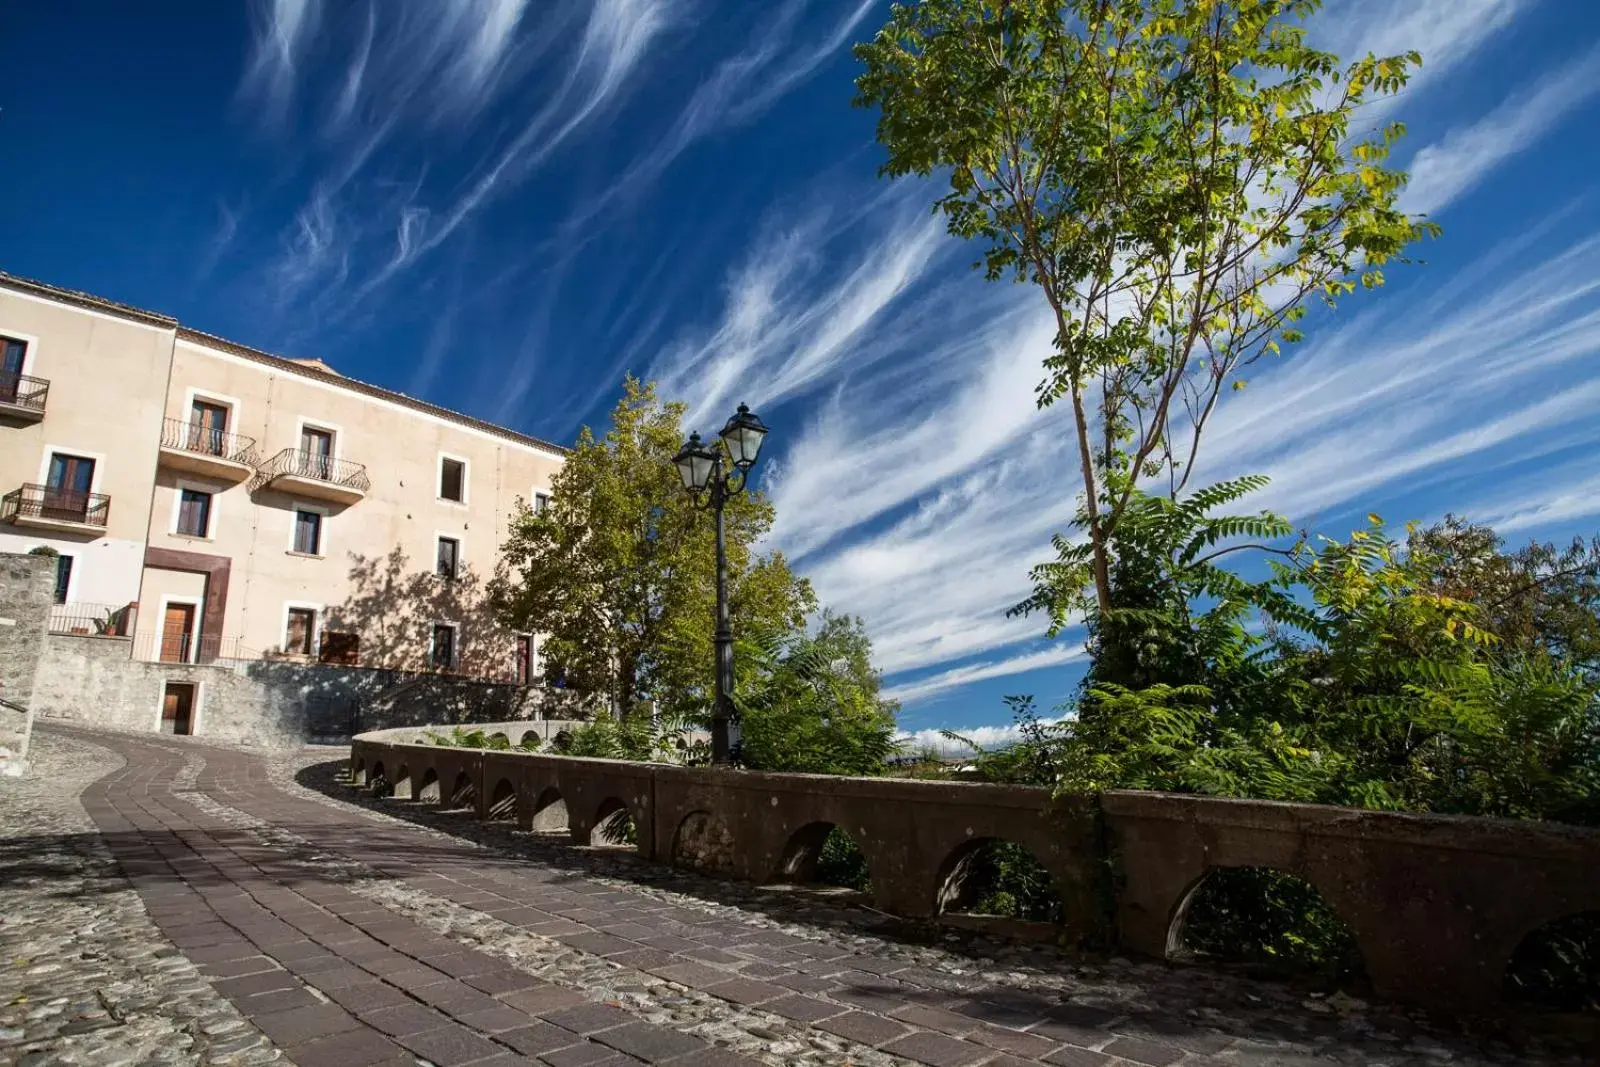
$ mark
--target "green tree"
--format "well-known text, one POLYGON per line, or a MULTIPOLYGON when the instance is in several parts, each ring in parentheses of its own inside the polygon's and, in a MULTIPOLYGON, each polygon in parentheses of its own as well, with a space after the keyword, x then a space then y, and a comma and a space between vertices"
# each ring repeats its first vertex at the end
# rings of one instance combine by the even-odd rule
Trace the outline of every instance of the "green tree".
POLYGON ((1430 564, 1428 583, 1437 591, 1472 605, 1479 614, 1481 627, 1495 635, 1501 651, 1546 658, 1575 667, 1591 678, 1600 677, 1600 539, 1577 538, 1565 547, 1535 541, 1510 553, 1495 530, 1449 514, 1443 521, 1410 535, 1411 552, 1425 554, 1430 564))
POLYGON ((857 104, 878 107, 885 175, 948 175, 949 191, 938 200, 952 234, 982 243, 985 274, 1039 285, 1056 321, 1055 347, 1039 390, 1040 404, 1070 401, 1079 453, 1086 553, 1051 571, 1048 604, 1058 628, 1091 590, 1101 612, 1113 607, 1111 544, 1141 478, 1164 477, 1174 497, 1192 473, 1202 433, 1224 390, 1244 384, 1238 373, 1299 335, 1294 325, 1315 297, 1331 303, 1356 287, 1382 284, 1382 267, 1433 226, 1395 209, 1406 175, 1383 165, 1403 127, 1394 123, 1365 137, 1353 128, 1359 109, 1402 88, 1419 56, 1365 57, 1348 65, 1305 44, 1303 24, 1320 0, 927 0, 894 6, 886 27, 855 52, 867 68, 857 81, 857 104))
POLYGON ((896 702, 882 698, 880 676, 871 663, 871 644, 860 619, 824 611, 818 629, 764 645, 743 642, 738 662, 746 664, 736 698, 741 718, 743 760, 750 767, 761 770, 857 775, 880 775, 895 747, 896 702))
MULTIPOLYGON (((681 403, 661 403, 653 385, 628 376, 607 433, 598 437, 586 426, 561 471, 553 478, 551 499, 542 514, 524 507, 512 521, 495 590, 495 608, 506 626, 544 634, 543 655, 575 688, 609 694, 624 719, 649 700, 670 718, 692 717, 704 713, 714 678, 715 563, 712 518, 683 489, 672 460, 683 440, 681 403)), ((808 582, 792 574, 781 552, 758 553, 753 547, 771 526, 774 511, 763 493, 753 489, 730 499, 725 512, 731 607, 740 636, 787 634, 799 628, 816 603, 808 582)))

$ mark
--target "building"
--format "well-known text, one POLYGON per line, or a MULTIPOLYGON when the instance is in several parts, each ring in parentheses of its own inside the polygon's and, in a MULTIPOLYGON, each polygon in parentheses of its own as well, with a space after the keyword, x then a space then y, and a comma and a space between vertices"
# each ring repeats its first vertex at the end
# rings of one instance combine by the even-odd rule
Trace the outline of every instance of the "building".
POLYGON ((0 273, 0 552, 57 552, 52 633, 121 639, 131 660, 187 664, 250 660, 435 671, 527 684, 537 672, 535 638, 501 631, 486 608, 486 588, 510 519, 524 502, 539 507, 566 455, 562 447, 340 375, 320 361, 281 358, 184 327, 171 318, 0 273))

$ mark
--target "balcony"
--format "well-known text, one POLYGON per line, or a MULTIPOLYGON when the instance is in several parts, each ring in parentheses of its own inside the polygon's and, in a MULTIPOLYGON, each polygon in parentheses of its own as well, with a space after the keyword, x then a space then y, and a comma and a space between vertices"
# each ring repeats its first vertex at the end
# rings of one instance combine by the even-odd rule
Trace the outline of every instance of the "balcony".
POLYGON ((106 531, 110 499, 108 495, 67 490, 36 484, 26 484, 0 498, 0 520, 14 525, 58 532, 101 535, 106 531))
POLYGON ((252 475, 258 459, 255 439, 182 419, 168 418, 164 420, 160 451, 160 464, 165 467, 233 482, 243 481, 252 475))
POLYGON ((132 603, 119 605, 70 602, 51 606, 48 622, 48 632, 52 634, 130 638, 134 633, 138 606, 132 603))
POLYGON ((23 423, 35 423, 44 418, 49 385, 47 380, 24 375, 0 373, 0 417, 23 423))
POLYGON ((265 463, 258 472, 261 483, 279 491, 303 497, 319 499, 339 504, 352 504, 363 499, 371 486, 364 465, 304 450, 284 449, 265 463))

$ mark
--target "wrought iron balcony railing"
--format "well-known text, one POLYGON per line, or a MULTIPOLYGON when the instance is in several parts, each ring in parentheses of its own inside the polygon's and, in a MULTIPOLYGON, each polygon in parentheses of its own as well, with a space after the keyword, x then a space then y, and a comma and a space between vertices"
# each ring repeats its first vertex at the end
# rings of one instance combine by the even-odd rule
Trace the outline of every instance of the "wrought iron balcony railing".
POLYGON ((119 605, 69 602, 51 606, 48 622, 49 632, 53 634, 84 635, 111 637, 131 637, 134 633, 137 615, 137 604, 119 605))
POLYGON ((50 383, 46 380, 21 374, 0 372, 0 405, 7 405, 40 413, 44 412, 50 383))
POLYGON ((161 447, 215 457, 223 460, 254 466, 257 462, 256 441, 250 437, 226 432, 221 429, 182 419, 169 417, 164 420, 161 447))
POLYGON ((26 484, 0 498, 0 520, 15 523, 20 521, 65 522, 104 528, 108 520, 110 497, 104 494, 82 492, 35 484, 26 484))
POLYGON ((371 487, 365 465, 305 450, 285 449, 275 455, 260 468, 260 475, 267 481, 280 477, 294 477, 319 481, 365 493, 371 487))

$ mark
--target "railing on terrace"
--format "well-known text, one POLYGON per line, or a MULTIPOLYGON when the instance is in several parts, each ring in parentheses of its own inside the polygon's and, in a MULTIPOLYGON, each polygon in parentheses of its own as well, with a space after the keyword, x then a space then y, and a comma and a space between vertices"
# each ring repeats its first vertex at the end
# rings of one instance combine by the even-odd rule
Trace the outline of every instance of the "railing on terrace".
POLYGON ((255 438, 226 432, 218 428, 178 418, 164 419, 161 447, 207 455, 230 461, 254 466, 258 460, 255 438))
POLYGON ((148 662, 209 664, 257 661, 263 658, 260 650, 248 647, 239 638, 183 633, 144 632, 138 635, 133 643, 132 658, 148 662))
POLYGON ((42 413, 45 409, 50 384, 48 380, 19 374, 0 373, 0 405, 8 405, 42 413))
POLYGON ((26 484, 0 498, 0 520, 11 522, 30 519, 35 520, 67 522, 104 528, 108 520, 110 499, 108 495, 67 490, 40 484, 26 484))
POLYGON ((288 476, 317 480, 363 492, 371 488, 366 469, 362 464, 309 451, 287 448, 276 454, 261 467, 261 474, 265 480, 288 476))
POLYGON ((48 621, 48 631, 53 634, 117 637, 129 637, 134 633, 137 611, 137 604, 120 605, 71 602, 52 606, 48 621))

